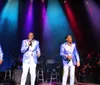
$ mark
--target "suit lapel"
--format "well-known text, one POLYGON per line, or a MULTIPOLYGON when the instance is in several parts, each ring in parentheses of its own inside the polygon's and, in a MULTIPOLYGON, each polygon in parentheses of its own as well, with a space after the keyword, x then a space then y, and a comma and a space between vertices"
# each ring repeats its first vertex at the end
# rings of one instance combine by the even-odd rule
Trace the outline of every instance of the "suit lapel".
POLYGON ((28 38, 25 43, 28 45, 28 38))
POLYGON ((36 46, 36 41, 34 39, 32 42, 32 50, 35 50, 36 46))

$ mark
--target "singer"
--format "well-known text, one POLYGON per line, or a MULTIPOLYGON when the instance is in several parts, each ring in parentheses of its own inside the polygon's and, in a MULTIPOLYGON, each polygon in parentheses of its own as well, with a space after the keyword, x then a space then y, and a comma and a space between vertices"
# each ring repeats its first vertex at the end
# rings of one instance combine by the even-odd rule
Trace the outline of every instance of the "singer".
POLYGON ((3 60, 3 52, 0 44, 0 66, 2 64, 3 60))
POLYGON ((74 43, 72 43, 72 37, 73 36, 69 35, 65 37, 66 41, 65 43, 61 45, 60 52, 60 54, 63 58, 63 71, 64 73, 63 74, 62 85, 66 85, 68 77, 68 72, 70 69, 70 85, 74 85, 75 70, 75 64, 78 68, 80 65, 80 60, 79 55, 76 48, 76 44, 74 43))
POLYGON ((21 51, 23 54, 23 71, 21 79, 21 85, 25 85, 28 72, 29 71, 30 71, 31 79, 31 85, 35 85, 36 73, 36 67, 37 61, 37 57, 40 57, 41 53, 40 55, 39 41, 38 41, 34 39, 34 35, 31 31, 28 36, 28 39, 22 41, 22 44, 21 51))

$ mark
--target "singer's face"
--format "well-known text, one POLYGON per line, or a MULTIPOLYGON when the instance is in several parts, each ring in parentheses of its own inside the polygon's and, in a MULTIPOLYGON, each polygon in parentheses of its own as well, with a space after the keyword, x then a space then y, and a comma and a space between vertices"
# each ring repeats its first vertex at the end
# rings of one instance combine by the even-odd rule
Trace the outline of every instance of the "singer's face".
POLYGON ((67 42, 72 43, 72 37, 73 36, 69 35, 68 36, 66 39, 67 42))
POLYGON ((28 37, 29 39, 33 39, 34 37, 33 33, 29 33, 28 37))

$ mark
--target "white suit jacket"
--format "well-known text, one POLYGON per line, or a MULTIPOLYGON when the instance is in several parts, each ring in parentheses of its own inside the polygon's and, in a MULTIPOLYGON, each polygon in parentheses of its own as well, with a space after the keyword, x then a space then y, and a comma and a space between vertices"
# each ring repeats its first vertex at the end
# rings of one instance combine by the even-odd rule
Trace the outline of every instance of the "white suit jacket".
POLYGON ((40 53, 39 43, 40 42, 36 40, 32 40, 32 46, 29 46, 28 41, 28 39, 22 41, 21 51, 23 54, 23 63, 33 63, 33 62, 37 64, 37 53, 40 53))
POLYGON ((3 52, 0 44, 0 60, 3 60, 3 52))
POLYGON ((60 54, 63 58, 63 65, 70 63, 69 62, 69 60, 65 57, 69 55, 69 54, 72 55, 72 61, 75 66, 76 64, 76 63, 80 61, 79 55, 77 49, 76 48, 76 44, 74 43, 72 43, 72 47, 71 48, 69 47, 67 42, 63 44, 62 44, 60 48, 60 54))

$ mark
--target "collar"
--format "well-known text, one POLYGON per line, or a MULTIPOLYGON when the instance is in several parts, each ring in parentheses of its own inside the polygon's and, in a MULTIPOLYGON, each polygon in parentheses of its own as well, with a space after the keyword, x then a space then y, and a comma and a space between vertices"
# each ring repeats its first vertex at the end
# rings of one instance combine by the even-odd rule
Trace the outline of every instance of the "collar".
MULTIPOLYGON (((68 42, 66 42, 65 45, 68 45, 68 42)), ((73 45, 73 42, 72 43, 73 45)))

